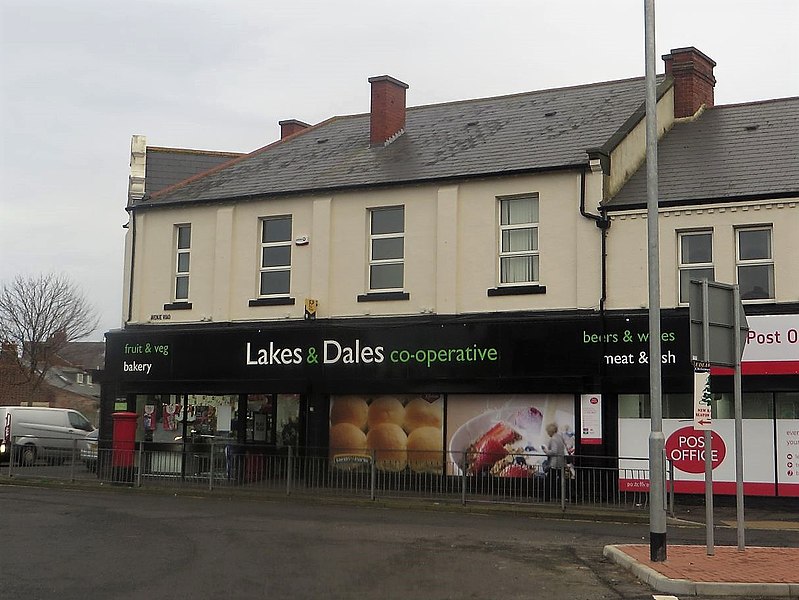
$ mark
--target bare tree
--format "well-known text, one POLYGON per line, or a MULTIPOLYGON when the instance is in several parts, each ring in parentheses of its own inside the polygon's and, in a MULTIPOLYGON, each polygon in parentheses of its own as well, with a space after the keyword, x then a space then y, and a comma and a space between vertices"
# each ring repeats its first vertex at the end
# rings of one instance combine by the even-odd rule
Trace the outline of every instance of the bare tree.
POLYGON ((0 340, 4 345, 11 344, 17 349, 17 359, 26 382, 33 382, 34 389, 39 386, 52 365, 54 356, 70 342, 86 337, 96 329, 99 321, 95 308, 89 303, 81 290, 64 275, 49 274, 36 276, 17 275, 12 281, 3 284, 0 290, 0 340))

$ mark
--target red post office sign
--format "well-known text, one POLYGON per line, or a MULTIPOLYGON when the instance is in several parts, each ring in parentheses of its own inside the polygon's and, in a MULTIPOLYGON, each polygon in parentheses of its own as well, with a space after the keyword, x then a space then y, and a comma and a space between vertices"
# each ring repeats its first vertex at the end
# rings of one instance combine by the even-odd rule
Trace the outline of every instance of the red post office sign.
MULTIPOLYGON (((704 431, 695 430, 691 425, 679 429, 670 435, 666 441, 665 447, 667 459, 673 462, 675 468, 688 473, 703 473, 705 469, 705 448, 704 431)), ((726 445, 722 437, 714 431, 711 431, 711 463, 713 469, 717 468, 723 461, 726 456, 726 445)))

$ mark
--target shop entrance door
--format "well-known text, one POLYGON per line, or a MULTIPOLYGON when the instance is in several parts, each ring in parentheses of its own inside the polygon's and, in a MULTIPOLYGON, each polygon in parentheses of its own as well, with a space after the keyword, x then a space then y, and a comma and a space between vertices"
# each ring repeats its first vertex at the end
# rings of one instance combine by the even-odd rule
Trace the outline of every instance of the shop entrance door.
POLYGON ((248 444, 269 446, 280 448, 291 446, 296 447, 299 443, 300 394, 249 394, 246 398, 246 440, 248 444))

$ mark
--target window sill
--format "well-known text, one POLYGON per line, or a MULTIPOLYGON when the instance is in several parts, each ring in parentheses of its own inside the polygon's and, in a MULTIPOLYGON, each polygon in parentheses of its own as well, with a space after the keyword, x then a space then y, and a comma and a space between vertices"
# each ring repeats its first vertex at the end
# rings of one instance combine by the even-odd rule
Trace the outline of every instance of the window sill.
POLYGON ((185 301, 177 301, 179 302, 168 303, 163 306, 163 310, 167 311, 168 310, 188 310, 192 308, 192 303, 185 301))
POLYGON ((261 298, 257 299, 249 300, 249 306, 251 307, 266 306, 295 305, 295 299, 290 297, 275 297, 273 298, 261 298))
POLYGON ((487 290, 487 297, 501 296, 518 295, 543 294, 546 293, 546 286, 538 285, 527 285, 523 286, 514 286, 491 288, 487 290))
POLYGON ((356 296, 358 302, 390 301, 399 300, 410 300, 410 295, 406 292, 377 292, 373 293, 369 293, 356 296))

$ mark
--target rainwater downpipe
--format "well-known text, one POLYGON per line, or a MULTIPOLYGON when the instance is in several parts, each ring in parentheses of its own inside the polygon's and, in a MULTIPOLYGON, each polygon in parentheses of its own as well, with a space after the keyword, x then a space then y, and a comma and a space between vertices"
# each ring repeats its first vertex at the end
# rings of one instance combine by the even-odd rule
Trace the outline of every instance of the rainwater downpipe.
POLYGON ((600 314, 604 315, 605 306, 607 294, 607 233, 610 226, 610 221, 606 214, 597 215, 587 212, 585 207, 586 199, 587 171, 592 168, 589 165, 581 170, 580 191, 580 213, 583 217, 591 219, 601 231, 601 289, 599 303, 600 314))
POLYGON ((132 319, 132 306, 134 290, 134 271, 136 242, 136 221, 135 214, 132 208, 127 208, 130 216, 131 238, 130 266, 129 273, 129 288, 128 307, 126 324, 130 323, 132 319))

